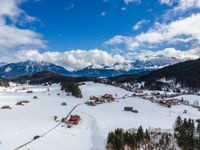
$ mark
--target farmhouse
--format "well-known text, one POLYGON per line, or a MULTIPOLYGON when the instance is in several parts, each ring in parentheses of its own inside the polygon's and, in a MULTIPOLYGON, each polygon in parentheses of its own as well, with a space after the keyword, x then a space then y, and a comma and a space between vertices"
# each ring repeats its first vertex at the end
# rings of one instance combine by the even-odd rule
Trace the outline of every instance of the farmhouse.
POLYGON ((114 98, 112 94, 106 94, 101 97, 101 98, 106 100, 109 101, 114 101, 114 98))
POLYGON ((169 99, 165 100, 168 104, 173 105, 177 105, 178 104, 178 100, 176 99, 169 99))
POLYGON ((96 101, 96 102, 100 100, 99 97, 93 96, 89 98, 91 99, 90 100, 96 101))
POLYGON ((169 106, 176 105, 178 104, 178 100, 176 99, 169 99, 165 100, 160 100, 159 102, 161 105, 165 105, 171 107, 169 106))
POLYGON ((106 102, 110 102, 114 101, 114 96, 111 94, 104 94, 104 95, 99 97, 95 96, 90 97, 90 100, 92 100, 85 103, 90 106, 95 106, 97 104, 101 104, 106 102))
POLYGON ((70 124, 77 125, 81 119, 79 115, 71 115, 69 121, 70 124))

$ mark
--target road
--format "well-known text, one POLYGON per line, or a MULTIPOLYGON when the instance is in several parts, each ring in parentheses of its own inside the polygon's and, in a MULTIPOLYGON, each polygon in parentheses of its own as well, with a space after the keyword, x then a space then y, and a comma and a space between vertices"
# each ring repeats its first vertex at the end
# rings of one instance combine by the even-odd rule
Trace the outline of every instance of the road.
MULTIPOLYGON (((58 124, 47 131, 45 132, 41 135, 36 138, 32 137, 34 138, 29 141, 21 145, 14 149, 15 150, 19 150, 24 147, 28 145, 41 138, 42 138, 54 130, 64 122, 59 122, 58 124)), ((67 119, 76 108, 81 105, 85 103, 81 103, 79 104, 78 104, 72 108, 70 112, 66 115, 65 119, 67 119)))

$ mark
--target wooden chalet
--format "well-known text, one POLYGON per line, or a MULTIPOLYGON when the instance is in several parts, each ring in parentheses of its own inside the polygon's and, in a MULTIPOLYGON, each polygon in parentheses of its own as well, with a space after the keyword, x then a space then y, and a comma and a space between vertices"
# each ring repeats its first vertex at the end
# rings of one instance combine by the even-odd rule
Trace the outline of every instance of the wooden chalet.
POLYGON ((106 100, 109 101, 114 101, 114 96, 111 94, 106 94, 101 97, 101 98, 106 100))
POLYGON ((160 100, 159 102, 160 104, 169 106, 176 105, 178 104, 178 100, 176 99, 168 99, 166 100, 160 100))
POLYGON ((71 115, 69 121, 70 124, 77 125, 80 121, 81 119, 79 115, 71 115))
POLYGON ((89 98, 91 99, 89 100, 98 101, 101 99, 99 97, 93 96, 89 98))

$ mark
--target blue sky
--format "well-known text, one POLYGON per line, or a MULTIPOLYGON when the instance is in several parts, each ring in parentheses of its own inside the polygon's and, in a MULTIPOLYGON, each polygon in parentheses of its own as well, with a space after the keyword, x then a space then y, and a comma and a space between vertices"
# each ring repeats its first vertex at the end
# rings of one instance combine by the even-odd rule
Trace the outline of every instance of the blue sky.
MULTIPOLYGON (((156 0, 146 1, 141 4, 137 2, 134 2, 130 4, 126 4, 121 0, 111 0, 106 2, 101 0, 60 0, 56 2, 47 0, 41 0, 37 2, 33 1, 28 1, 23 3, 22 7, 29 15, 37 17, 40 21, 34 23, 33 29, 40 33, 43 33, 44 39, 48 41, 48 47, 51 49, 58 49, 62 50, 71 49, 79 49, 77 48, 86 49, 101 48, 103 42, 117 34, 133 35, 139 32, 137 31, 133 31, 132 28, 134 24, 143 19, 149 20, 149 22, 140 30, 145 31, 151 25, 158 16, 166 10, 167 6, 161 4, 156 0)), ((25 26, 29 28, 29 25, 25 26)))
POLYGON ((137 59, 146 60, 161 57, 174 57, 178 59, 195 59, 200 57, 200 0, 56 0, 0 0, 0 46, 1 60, 9 62, 14 61, 34 60, 35 61, 48 61, 65 67, 71 69, 78 69, 93 65, 98 66, 102 64, 107 65, 112 65, 118 62, 123 63, 137 59))

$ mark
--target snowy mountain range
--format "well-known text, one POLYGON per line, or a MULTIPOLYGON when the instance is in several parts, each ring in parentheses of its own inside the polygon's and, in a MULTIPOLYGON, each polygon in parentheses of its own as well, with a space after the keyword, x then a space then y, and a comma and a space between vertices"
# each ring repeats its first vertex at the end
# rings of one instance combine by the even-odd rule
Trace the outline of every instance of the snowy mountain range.
POLYGON ((0 67, 4 66, 5 65, 7 64, 4 62, 0 62, 0 67))
POLYGON ((96 66, 92 65, 82 69, 70 72, 63 67, 50 63, 41 61, 41 62, 28 61, 15 63, 0 63, 0 75, 1 77, 9 79, 25 75, 31 75, 37 72, 45 71, 49 71, 54 72, 61 75, 74 76, 91 76, 108 77, 120 75, 125 74, 137 74, 145 71, 149 71, 161 68, 165 66, 166 66, 180 62, 180 60, 173 58, 168 58, 164 57, 166 58, 157 58, 145 60, 135 60, 130 62, 122 63, 117 63, 111 66, 100 65, 96 66))
POLYGON ((19 76, 28 75, 35 74, 33 73, 44 71, 49 71, 57 73, 63 75, 67 75, 71 73, 68 71, 63 67, 59 66, 46 62, 40 62, 26 61, 24 62, 14 63, 6 64, 0 67, 0 75, 1 77, 9 79, 14 78, 19 76))

